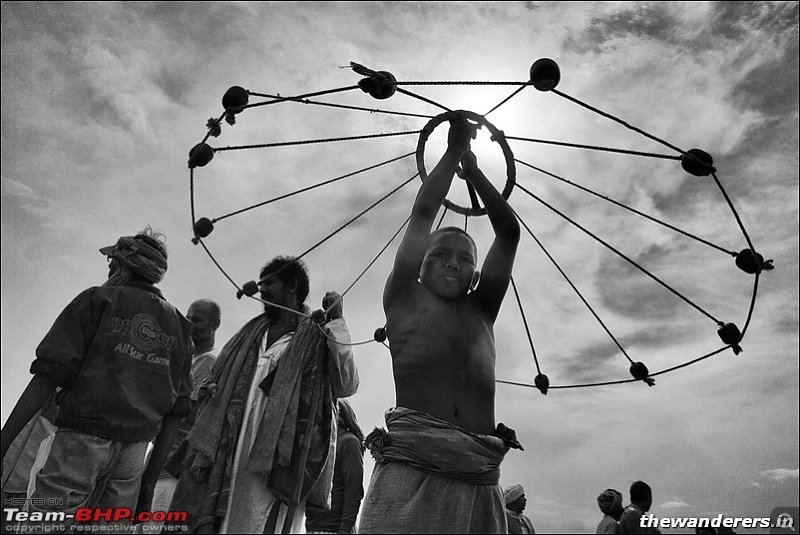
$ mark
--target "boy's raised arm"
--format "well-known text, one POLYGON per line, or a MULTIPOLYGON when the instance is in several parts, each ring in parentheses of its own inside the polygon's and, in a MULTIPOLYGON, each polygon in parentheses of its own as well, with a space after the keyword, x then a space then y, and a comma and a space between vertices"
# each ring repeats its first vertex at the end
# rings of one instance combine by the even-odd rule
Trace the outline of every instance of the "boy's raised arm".
POLYGON ((479 286, 473 294, 480 302, 483 309, 492 319, 496 318, 509 284, 520 235, 520 227, 514 212, 503 197, 485 176, 478 166, 476 157, 470 150, 463 155, 461 176, 471 183, 483 202, 495 233, 495 239, 486 256, 481 273, 479 286))
POLYGON ((475 136, 476 126, 454 113, 448 137, 448 147, 438 164, 423 183, 417 195, 408 226, 395 258, 395 262, 384 292, 384 302, 393 296, 395 290, 400 291, 407 285, 417 281, 426 250, 430 232, 439 209, 446 197, 459 164, 464 153, 469 150, 471 139, 475 136))

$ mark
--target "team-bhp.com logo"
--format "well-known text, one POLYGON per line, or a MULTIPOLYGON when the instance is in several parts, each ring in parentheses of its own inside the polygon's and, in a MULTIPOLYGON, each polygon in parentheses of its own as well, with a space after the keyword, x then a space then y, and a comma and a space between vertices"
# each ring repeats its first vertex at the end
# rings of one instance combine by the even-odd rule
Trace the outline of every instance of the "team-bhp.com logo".
POLYGON ((150 512, 144 511, 136 513, 129 508, 78 508, 74 514, 68 514, 62 511, 28 512, 13 508, 4 509, 6 522, 28 522, 65 523, 71 521, 75 523, 94 523, 101 522, 112 523, 129 522, 133 523, 156 522, 186 523, 189 515, 184 511, 158 511, 150 512))

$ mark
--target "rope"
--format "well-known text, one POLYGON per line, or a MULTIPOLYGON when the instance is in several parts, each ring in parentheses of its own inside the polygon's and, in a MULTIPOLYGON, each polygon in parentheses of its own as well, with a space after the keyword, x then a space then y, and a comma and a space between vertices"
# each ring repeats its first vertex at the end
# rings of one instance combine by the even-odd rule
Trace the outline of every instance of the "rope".
POLYGON ((241 291, 241 289, 231 276, 228 275, 228 274, 217 261, 214 256, 207 247, 204 242, 202 238, 197 237, 197 241, 203 248, 209 257, 212 261, 217 267, 220 271, 234 286, 237 290, 241 291))
POLYGON ((649 272, 637 263, 591 232, 537 196, 521 185, 517 184, 518 188, 570 223, 625 260, 664 287, 668 290, 719 325, 721 322, 687 298, 662 281, 657 277, 649 272))
POLYGON ((402 89, 398 87, 396 92, 415 98, 439 108, 443 109, 448 112, 453 112, 450 109, 440 104, 421 96, 402 89))
POLYGON ((415 174, 375 202, 367 208, 348 221, 326 237, 321 240, 320 241, 298 257, 298 260, 309 253, 345 228, 392 195, 418 177, 418 174, 415 174))
MULTIPOLYGON (((351 219, 307 250, 295 258, 293 262, 297 262, 318 247, 358 219, 366 213, 395 193, 413 180, 418 177, 417 173, 382 197, 377 201, 351 219)), ((270 275, 270 277, 274 277, 281 273, 283 270, 288 268, 292 263, 287 264, 270 275)))
MULTIPOLYGON (((413 113, 384 110, 373 108, 369 108, 354 106, 333 103, 296 98, 290 101, 306 104, 343 109, 347 109, 357 111, 363 111, 371 113, 377 113, 402 116, 424 118, 430 119, 434 116, 413 113)), ((270 95, 265 95, 274 98, 281 98, 270 95)))
POLYGON ((541 370, 538 361, 530 331, 528 325, 519 293, 514 280, 513 275, 510 280, 517 302, 521 315, 533 356, 537 370, 537 373, 541 374, 541 370))
POLYGON ((219 152, 235 150, 242 150, 278 147, 333 142, 348 141, 398 136, 414 134, 419 134, 421 131, 409 131, 407 132, 387 133, 367 135, 347 137, 332 138, 283 142, 259 144, 251 145, 222 147, 213 149, 215 152, 219 152))
POLYGON ((483 115, 485 117, 497 109, 503 104, 510 100, 511 98, 515 96, 528 86, 527 83, 516 90, 510 95, 483 115))
MULTIPOLYGON (((373 265, 410 221, 411 216, 409 216, 363 271, 361 273, 330 307, 332 307, 343 299, 344 295, 348 293, 373 265)), ((326 338, 339 345, 348 346, 355 346, 362 345, 376 341, 375 338, 355 343, 343 343, 331 337, 322 329, 321 331, 326 338)))
POLYGON ((400 82, 395 82, 399 92, 399 86, 404 85, 477 85, 500 86, 516 85, 525 86, 529 85, 531 82, 507 81, 404 81, 400 82))
POLYGON ((416 154, 412 152, 353 172, 304 188, 270 199, 216 218, 211 222, 216 222, 221 220, 280 200, 324 186, 356 175, 400 160, 416 154))
POLYGON ((409 216, 401 226, 394 234, 362 272, 357 277, 345 290, 334 303, 329 306, 332 307, 339 303, 343 298, 365 274, 385 251, 410 220, 411 216, 409 216))
POLYGON ((612 120, 622 125, 627 128, 668 147, 685 156, 694 160, 699 161, 698 159, 671 144, 640 129, 612 115, 586 104, 575 98, 565 94, 555 89, 549 91, 573 102, 602 116, 612 120))
MULTIPOLYGON (((348 91, 361 88, 357 85, 339 88, 309 93, 292 97, 278 97, 277 99, 259 103, 250 104, 240 107, 241 110, 273 104, 281 102, 292 101, 300 99, 348 91)), ((248 91, 249 95, 253 96, 271 98, 270 95, 267 95, 255 92, 248 91)))
POLYGON ((736 256, 737 253, 725 249, 721 247, 689 233, 646 214, 606 196, 602 195, 587 188, 530 164, 515 159, 516 162, 556 179, 585 192, 589 193, 610 203, 622 208, 681 234, 732 256, 736 256))
MULTIPOLYGON (((681 368, 687 367, 724 351, 731 346, 725 346, 695 359, 686 362, 648 375, 651 377, 662 375, 681 368)), ((580 388, 612 385, 636 382, 640 379, 626 379, 624 380, 608 381, 602 382, 566 385, 549 386, 549 389, 559 389, 580 388)), ((505 384, 535 388, 535 385, 524 383, 496 379, 495 382, 505 384)))
MULTIPOLYGON (((732 212, 739 227, 752 253, 754 258, 758 258, 754 246, 742 222, 740 217, 727 193, 723 187, 715 172, 710 173, 732 212)), ((759 272, 755 273, 754 284, 753 291, 749 308, 745 323, 741 331, 741 339, 743 339, 746 331, 751 321, 756 299, 759 279, 759 272)))
POLYGON ((194 229, 196 222, 196 218, 194 202, 194 169, 190 167, 189 173, 190 171, 190 208, 192 228, 192 233, 195 234, 194 229))
POLYGON ((506 135, 506 139, 553 145, 592 150, 609 152, 663 159, 677 160, 681 160, 681 156, 667 155, 663 154, 642 152, 629 150, 580 144, 561 142, 531 138, 518 137, 506 135))
POLYGON ((521 218, 517 212, 512 209, 517 218, 551 262, 565 279, 573 290, 592 314, 607 334, 619 349, 629 362, 634 363, 622 346, 608 328, 579 290, 560 266, 526 224, 521 218))

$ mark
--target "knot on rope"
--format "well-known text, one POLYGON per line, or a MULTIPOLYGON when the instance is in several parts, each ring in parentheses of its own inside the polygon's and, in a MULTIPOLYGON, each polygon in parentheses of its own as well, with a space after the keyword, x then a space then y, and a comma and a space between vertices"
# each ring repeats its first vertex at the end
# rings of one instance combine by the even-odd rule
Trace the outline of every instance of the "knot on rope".
POLYGON ((189 169, 193 169, 197 167, 202 167, 208 164, 214 158, 214 149, 205 143, 201 143, 196 145, 190 150, 188 164, 189 169))
POLYGON ((720 323, 719 325, 718 334, 721 340, 732 348, 735 355, 740 354, 743 350, 739 344, 742 338, 742 334, 736 325, 732 323, 720 323))
POLYGON ((219 137, 221 134, 221 125, 219 120, 211 116, 206 124, 210 135, 214 137, 219 137))
POLYGON ((640 362, 635 362, 630 366, 629 370, 632 376, 636 379, 641 380, 651 387, 655 385, 655 380, 651 377, 649 377, 649 371, 647 367, 644 363, 640 362))
POLYGON ((547 395, 547 393, 550 383, 548 376, 544 374, 539 373, 534 380, 534 384, 540 391, 543 395, 547 395))
POLYGON ((748 274, 755 274, 759 273, 763 270, 772 270, 774 268, 772 259, 764 260, 764 257, 751 249, 744 249, 735 255, 735 265, 748 274))

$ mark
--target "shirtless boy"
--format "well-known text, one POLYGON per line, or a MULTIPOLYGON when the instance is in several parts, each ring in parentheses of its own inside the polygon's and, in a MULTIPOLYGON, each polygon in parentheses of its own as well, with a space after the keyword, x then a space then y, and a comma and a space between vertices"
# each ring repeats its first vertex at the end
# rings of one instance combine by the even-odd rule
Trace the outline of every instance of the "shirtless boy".
POLYGON ((408 227, 387 282, 383 299, 392 357, 397 406, 386 413, 388 431, 373 432, 366 442, 377 461, 363 508, 360 531, 374 533, 414 532, 419 533, 498 533, 507 530, 503 494, 499 481, 499 465, 509 445, 496 435, 494 407, 495 385, 495 350, 493 326, 509 284, 520 232, 516 217, 507 202, 482 173, 469 146, 476 127, 454 113, 445 154, 419 190, 408 227), (480 273, 477 269, 477 247, 469 234, 454 227, 430 231, 460 163, 463 170, 459 175, 471 184, 483 202, 496 235, 480 273))

